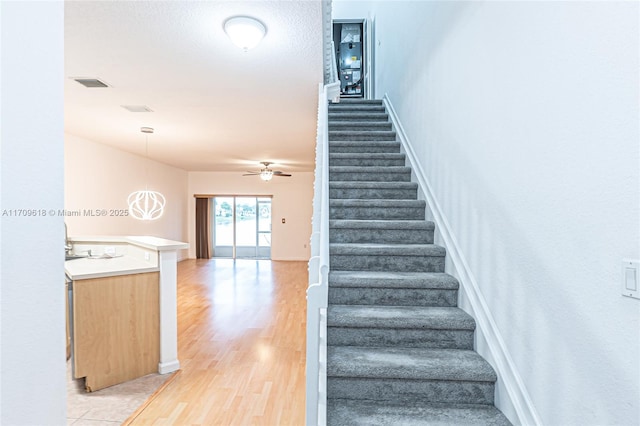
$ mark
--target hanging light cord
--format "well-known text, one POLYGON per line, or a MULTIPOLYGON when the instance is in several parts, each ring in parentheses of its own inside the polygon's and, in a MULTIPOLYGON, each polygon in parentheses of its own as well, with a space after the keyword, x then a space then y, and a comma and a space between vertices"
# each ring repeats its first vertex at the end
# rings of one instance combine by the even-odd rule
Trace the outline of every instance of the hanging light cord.
POLYGON ((128 196, 129 211, 132 217, 142 220, 154 220, 159 218, 163 213, 166 200, 164 196, 158 192, 148 190, 149 174, 148 140, 148 134, 153 132, 153 128, 146 127, 142 127, 141 131, 146 134, 145 141, 145 191, 135 191, 128 196))

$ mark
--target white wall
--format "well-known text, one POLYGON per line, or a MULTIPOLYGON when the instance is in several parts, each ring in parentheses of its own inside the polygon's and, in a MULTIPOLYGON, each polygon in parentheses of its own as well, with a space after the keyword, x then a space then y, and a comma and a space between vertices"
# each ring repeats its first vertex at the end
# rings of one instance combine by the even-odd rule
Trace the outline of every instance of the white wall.
MULTIPOLYGON (((638 2, 361 2, 348 4, 335 0, 334 18, 354 17, 354 9, 360 8, 362 17, 371 13, 376 23, 376 93, 387 93, 415 150, 471 279, 462 285, 477 284, 495 324, 494 330, 478 330, 477 350, 491 360, 494 356, 512 362, 515 377, 521 377, 532 403, 528 414, 548 425, 625 425, 640 424, 640 301, 621 296, 621 258, 640 258, 640 175, 638 85, 639 53, 638 2), (482 333, 502 337, 505 353, 490 353, 482 333)), ((498 383, 497 404, 515 422, 519 420, 503 382, 498 383)), ((461 307, 471 311, 466 287, 461 294, 461 307)), ((459 274, 449 261, 447 270, 459 274)))
POLYGON ((1 127, 1 188, 0 217, 1 249, 0 292, 0 425, 66 425, 65 333, 64 328, 65 297, 62 241, 64 235, 62 218, 47 213, 51 209, 57 210, 63 207, 63 68, 63 2, 9 2, 1 1, 0 6, 1 62, 0 103, 2 122, 1 127), (16 209, 44 209, 45 215, 36 217, 14 216, 10 211, 16 209))
MULTIPOLYGON (((65 210, 70 211, 81 211, 81 216, 66 217, 69 236, 94 235, 148 235, 180 241, 187 241, 187 171, 169 166, 101 144, 67 134, 65 134, 65 210), (144 189, 148 181, 148 189, 161 192, 166 198, 165 212, 159 219, 151 221, 141 221, 129 216, 111 216, 112 211, 127 211, 127 196, 134 191, 144 189), (108 216, 84 216, 84 210, 107 210, 108 216)), ((180 257, 186 257, 186 251, 180 257)))
POLYGON ((195 259, 195 194, 226 195, 272 195, 272 244, 271 259, 276 260, 308 260, 310 256, 309 242, 311 233, 311 226, 313 187, 313 173, 293 173, 292 177, 284 178, 274 177, 270 182, 264 182, 257 176, 249 176, 243 177, 241 173, 221 172, 189 172, 189 198, 188 205, 189 241, 190 245, 189 256, 195 259), (281 223, 282 218, 286 218, 286 224, 281 223))

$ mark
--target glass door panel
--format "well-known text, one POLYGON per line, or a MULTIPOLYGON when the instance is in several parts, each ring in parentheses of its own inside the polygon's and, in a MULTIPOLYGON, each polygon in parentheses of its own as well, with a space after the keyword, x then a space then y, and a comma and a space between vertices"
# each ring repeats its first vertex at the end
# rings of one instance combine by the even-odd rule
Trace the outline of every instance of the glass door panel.
POLYGON ((236 197, 236 228, 235 232, 236 238, 236 257, 241 258, 256 258, 256 251, 257 230, 256 221, 256 197, 236 197))
POLYGON ((258 257, 263 258, 270 258, 271 250, 271 226, 272 222, 271 217, 271 198, 258 198, 257 201, 258 222, 257 234, 258 232, 257 253, 258 257))
POLYGON ((231 197, 214 197, 214 228, 213 232, 214 250, 214 257, 248 258, 257 259, 255 258, 270 259, 271 255, 271 197, 263 197, 233 196, 231 197))
POLYGON ((235 244, 234 239, 234 207, 235 205, 233 197, 214 197, 214 257, 234 257, 234 248, 235 244))

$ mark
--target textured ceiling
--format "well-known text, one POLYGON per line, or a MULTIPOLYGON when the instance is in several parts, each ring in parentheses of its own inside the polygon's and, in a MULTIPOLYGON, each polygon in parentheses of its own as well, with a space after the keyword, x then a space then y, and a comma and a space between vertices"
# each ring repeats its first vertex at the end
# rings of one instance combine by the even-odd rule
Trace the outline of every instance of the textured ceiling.
POLYGON ((65 3, 65 132, 144 156, 145 142, 140 126, 155 127, 155 133, 149 136, 149 157, 166 164, 192 171, 239 171, 259 169, 259 161, 275 162, 274 168, 286 171, 308 171, 313 169, 318 84, 322 78, 321 5, 319 1, 167 1, 75 1, 65 3), (267 35, 255 49, 245 52, 233 45, 224 32, 223 23, 229 16, 248 15, 260 19, 267 28, 267 35), (111 87, 105 88, 87 88, 72 80, 79 77, 99 78, 111 87), (149 113, 127 111, 121 105, 146 105, 154 111, 149 113))

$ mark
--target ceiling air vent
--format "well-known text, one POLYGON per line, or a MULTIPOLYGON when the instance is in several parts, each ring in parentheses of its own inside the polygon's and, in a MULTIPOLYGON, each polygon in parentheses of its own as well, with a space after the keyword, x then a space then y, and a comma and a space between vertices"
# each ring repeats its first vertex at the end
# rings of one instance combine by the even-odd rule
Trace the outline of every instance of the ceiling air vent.
POLYGON ((121 106, 131 112, 152 112, 154 111, 147 106, 145 105, 123 105, 121 106))
POLYGON ((78 78, 73 80, 83 85, 88 88, 102 88, 109 87, 107 84, 97 79, 85 78, 78 78))

